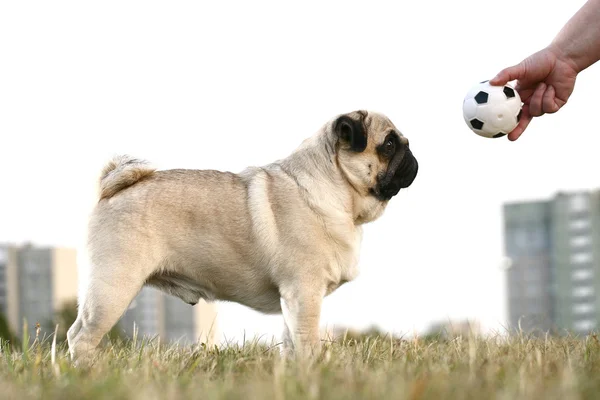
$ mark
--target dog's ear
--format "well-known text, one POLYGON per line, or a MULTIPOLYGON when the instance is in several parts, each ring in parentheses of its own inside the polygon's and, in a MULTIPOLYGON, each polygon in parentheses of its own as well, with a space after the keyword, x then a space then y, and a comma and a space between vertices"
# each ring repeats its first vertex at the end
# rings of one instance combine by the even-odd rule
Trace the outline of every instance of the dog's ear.
POLYGON ((367 131, 364 120, 367 114, 363 112, 354 112, 356 113, 346 114, 341 116, 334 122, 333 127, 334 131, 340 140, 347 143, 352 151, 357 152, 363 152, 367 146, 367 131))

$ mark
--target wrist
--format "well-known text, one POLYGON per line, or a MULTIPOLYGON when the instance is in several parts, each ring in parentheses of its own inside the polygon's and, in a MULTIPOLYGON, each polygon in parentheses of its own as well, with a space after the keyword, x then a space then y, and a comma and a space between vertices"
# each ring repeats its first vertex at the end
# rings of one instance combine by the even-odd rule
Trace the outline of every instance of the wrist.
POLYGON ((586 64, 585 58, 580 56, 574 53, 571 47, 567 44, 555 40, 546 48, 556 59, 558 61, 565 63, 578 73, 588 67, 591 63, 586 64))

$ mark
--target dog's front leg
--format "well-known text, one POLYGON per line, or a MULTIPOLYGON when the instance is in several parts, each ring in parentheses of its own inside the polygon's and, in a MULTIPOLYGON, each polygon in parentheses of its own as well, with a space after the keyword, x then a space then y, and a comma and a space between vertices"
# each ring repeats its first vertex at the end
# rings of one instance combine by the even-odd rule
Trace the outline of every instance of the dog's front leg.
POLYGON ((284 323, 282 337, 282 344, 280 353, 284 358, 293 355, 294 350, 294 346, 291 332, 286 320, 287 319, 286 315, 290 315, 289 314, 282 297, 281 299, 281 306, 284 317, 284 323))
POLYGON ((292 352, 303 357, 316 355, 320 350, 321 345, 319 331, 319 325, 322 301, 324 294, 324 290, 320 290, 310 285, 299 285, 299 286, 281 290, 281 306, 285 324, 283 347, 284 354, 291 354, 292 352))

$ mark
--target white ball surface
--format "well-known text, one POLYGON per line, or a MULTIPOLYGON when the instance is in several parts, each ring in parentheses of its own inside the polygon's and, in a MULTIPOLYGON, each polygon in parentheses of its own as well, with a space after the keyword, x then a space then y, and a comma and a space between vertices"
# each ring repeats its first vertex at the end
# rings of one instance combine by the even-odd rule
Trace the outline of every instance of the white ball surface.
POLYGON ((521 99, 517 91, 509 85, 499 86, 491 86, 488 81, 484 81, 473 86, 468 92, 463 101, 463 115, 466 123, 471 130, 482 137, 491 138, 496 138, 504 136, 512 131, 518 124, 520 116, 522 105, 521 99))

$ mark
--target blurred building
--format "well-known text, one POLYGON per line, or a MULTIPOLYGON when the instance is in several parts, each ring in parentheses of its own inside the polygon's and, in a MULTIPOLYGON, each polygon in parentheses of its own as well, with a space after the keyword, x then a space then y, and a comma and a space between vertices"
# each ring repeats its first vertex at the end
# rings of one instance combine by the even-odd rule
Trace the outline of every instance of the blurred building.
POLYGON ((553 198, 543 201, 505 203, 504 213, 505 253, 511 260, 511 266, 507 272, 509 322, 512 328, 520 328, 526 331, 552 331, 560 334, 568 331, 579 334, 585 334, 599 328, 600 312, 599 301, 600 285, 600 191, 560 193, 553 198))
POLYGON ((152 337, 157 335, 167 342, 178 342, 182 344, 190 344, 199 341, 208 345, 213 345, 217 334, 216 311, 216 305, 202 300, 197 304, 192 306, 175 297, 171 296, 151 287, 144 287, 134 300, 129 308, 119 323, 121 327, 129 336, 133 335, 134 323, 139 337, 152 337))
POLYGON ((43 248, 27 245, 22 247, 5 245, 0 247, 0 310, 6 317, 10 328, 17 336, 22 336, 24 319, 26 320, 31 334, 35 333, 35 324, 39 323, 44 333, 54 332, 53 324, 54 312, 61 308, 66 302, 77 298, 77 272, 76 253, 74 249, 62 248, 43 248))
POLYGON ((439 337, 449 339, 461 336, 464 337, 481 336, 482 332, 480 321, 472 320, 457 320, 455 321, 440 321, 432 323, 427 331, 426 335, 430 335, 439 337))
POLYGON ((7 251, 4 247, 0 247, 0 313, 6 316, 7 312, 7 289, 6 274, 8 259, 8 255, 7 251))
MULTIPOLYGON (((30 336, 34 335, 36 323, 40 324, 43 336, 54 332, 54 314, 64 306, 71 306, 78 295, 78 279, 76 249, 26 246, 0 245, 0 313, 5 315, 12 332, 21 338, 23 331, 23 322, 27 321, 30 336)), ((193 307, 178 299, 151 288, 143 288, 121 320, 120 325, 127 334, 132 335, 135 320, 139 335, 151 336, 158 335, 166 341, 179 341, 183 343, 192 343, 198 339, 206 343, 212 343, 216 333, 216 306, 202 301, 193 307)))

